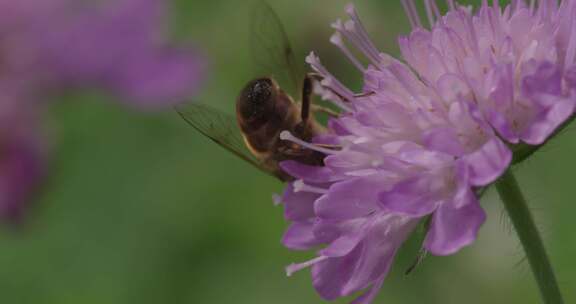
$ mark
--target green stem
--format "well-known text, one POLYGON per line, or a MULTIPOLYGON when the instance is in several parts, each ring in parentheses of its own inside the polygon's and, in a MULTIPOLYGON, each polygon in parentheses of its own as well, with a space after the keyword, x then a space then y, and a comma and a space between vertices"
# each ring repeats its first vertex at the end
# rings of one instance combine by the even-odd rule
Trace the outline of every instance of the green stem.
POLYGON ((539 287, 543 303, 548 304, 562 304, 563 301, 552 266, 546 253, 542 240, 536 227, 532 216, 515 178, 509 169, 496 183, 497 190, 505 206, 507 212, 511 219, 526 254, 533 273, 539 287))

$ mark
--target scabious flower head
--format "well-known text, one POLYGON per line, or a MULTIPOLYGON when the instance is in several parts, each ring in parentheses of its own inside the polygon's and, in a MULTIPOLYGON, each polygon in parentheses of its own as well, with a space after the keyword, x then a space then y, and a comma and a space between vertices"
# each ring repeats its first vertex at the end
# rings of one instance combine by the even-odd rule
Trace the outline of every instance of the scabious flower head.
POLYGON ((39 99, 47 99, 46 95, 75 87, 103 89, 119 96, 121 101, 139 109, 162 109, 183 102, 184 98, 197 92, 205 71, 205 61, 188 42, 179 45, 168 41, 167 22, 167 6, 165 1, 159 0, 83 1, 59 0, 35 1, 24 0, 20 1, 1 1, 0 6, 0 78, 19 86, 27 86, 27 91, 36 93, 39 99))
POLYGON ((311 265, 314 286, 323 298, 331 300, 368 288, 354 303, 369 303, 374 298, 390 268, 397 249, 423 219, 430 218, 423 247, 434 255, 449 255, 472 243, 486 217, 475 193, 476 188, 492 184, 510 165, 513 154, 509 146, 522 142, 533 145, 540 145, 573 114, 576 101, 575 89, 576 25, 576 1, 541 1, 529 4, 517 0, 504 7, 484 2, 477 11, 448 0, 449 10, 443 17, 434 1, 424 0, 431 29, 424 28, 412 0, 402 1, 413 29, 409 35, 399 39, 403 62, 378 51, 367 35, 353 6, 345 8, 350 20, 334 22, 335 34, 330 39, 362 73, 364 81, 362 92, 354 93, 330 74, 313 52, 306 60, 323 78, 318 93, 341 108, 341 115, 328 123, 328 132, 306 144, 285 131, 280 137, 326 154, 323 167, 314 167, 291 161, 282 162, 282 168, 296 179, 286 189, 281 200, 285 207, 285 217, 292 222, 282 241, 288 248, 300 250, 322 246, 317 257, 307 262, 288 266, 288 274, 311 265), (349 43, 357 48, 370 63, 366 66, 348 50, 349 43))
POLYGON ((119 96, 119 100, 137 109, 168 109, 196 92, 203 73, 203 59, 189 46, 169 45, 165 33, 166 2, 161 0, 82 1, 66 0, 20 0, 16 1, 0 1, 0 219, 11 221, 19 219, 29 199, 45 174, 48 151, 40 118, 49 100, 54 100, 54 95, 69 88, 86 87, 105 90, 119 96))
POLYGON ((45 174, 47 151, 44 141, 40 137, 40 129, 36 127, 37 121, 31 121, 32 117, 25 118, 21 117, 17 117, 20 121, 10 123, 10 128, 1 128, 0 133, 0 181, 0 219, 6 221, 16 223, 21 220, 26 207, 26 202, 31 199, 45 174))
POLYGON ((166 2, 159 0, 123 0, 79 6, 68 5, 67 16, 62 20, 52 20, 52 30, 40 33, 37 38, 38 44, 43 51, 42 60, 46 67, 51 69, 54 75, 54 79, 66 86, 75 85, 100 87, 118 94, 123 100, 136 107, 156 109, 169 106, 183 101, 183 97, 192 95, 197 91, 204 71, 204 63, 195 49, 189 46, 169 45, 166 39, 166 2))
POLYGON ((50 30, 36 30, 35 41, 42 52, 40 56, 43 68, 51 71, 51 77, 55 85, 66 87, 77 85, 85 87, 98 87, 116 93, 127 104, 142 109, 158 109, 183 102, 183 97, 192 95, 197 91, 205 70, 204 62, 195 49, 189 43, 178 45, 167 42, 167 8, 166 1, 158 0, 122 0, 102 3, 79 3, 69 2, 57 18, 50 20, 50 30))
POLYGON ((0 219, 13 224, 17 224, 25 214, 27 203, 36 192, 46 172, 46 160, 48 156, 48 149, 46 141, 42 138, 43 134, 40 126, 41 120, 38 116, 39 112, 35 107, 30 108, 31 104, 22 102, 25 97, 19 93, 2 86, 0 82, 0 128, 0 219))

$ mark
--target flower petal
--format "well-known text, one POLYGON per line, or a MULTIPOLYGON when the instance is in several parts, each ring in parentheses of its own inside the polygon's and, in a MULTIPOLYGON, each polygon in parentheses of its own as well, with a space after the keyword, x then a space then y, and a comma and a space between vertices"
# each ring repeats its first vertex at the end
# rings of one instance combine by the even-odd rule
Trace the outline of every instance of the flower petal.
MULTIPOLYGON (((542 94, 559 96, 558 95, 562 94, 562 74, 558 66, 548 61, 541 62, 539 63, 532 60, 524 64, 524 70, 531 70, 530 74, 525 76, 522 80, 522 87, 521 85, 522 94, 529 97, 542 94)), ((540 105, 546 106, 550 106, 551 104, 544 102, 540 105)))
MULTIPOLYGON (((376 218, 373 217, 368 219, 362 218, 336 222, 332 221, 332 225, 328 224, 329 225, 324 224, 322 228, 319 223, 315 227, 315 234, 317 237, 321 231, 325 235, 319 239, 324 239, 332 235, 332 239, 328 242, 331 244, 318 253, 324 256, 335 257, 340 257, 346 255, 356 247, 366 236, 367 232, 369 232, 376 218)), ((320 220, 318 222, 327 222, 324 220, 320 220)))
POLYGON ((297 179, 301 179, 307 182, 316 183, 323 183, 332 182, 342 178, 333 172, 329 167, 323 166, 312 166, 300 163, 296 161, 291 160, 287 160, 280 163, 280 167, 288 174, 297 179))
POLYGON ((502 113, 493 109, 489 109, 487 112, 487 120, 499 135, 508 142, 515 144, 519 142, 519 136, 516 131, 514 131, 511 125, 506 118, 502 113))
POLYGON ((10 130, 15 133, 8 135, 7 138, 3 138, 0 157, 0 166, 2 169, 0 172, 0 218, 12 222, 16 223, 21 220, 24 212, 27 206, 28 201, 34 193, 45 173, 45 148, 35 134, 25 134, 23 138, 18 134, 18 130, 10 130))
POLYGON ((485 213, 473 193, 469 191, 466 204, 458 203, 458 205, 464 205, 458 209, 453 206, 457 204, 445 203, 438 207, 433 216, 430 228, 424 241, 424 245, 427 250, 436 255, 450 255, 460 250, 461 248, 470 244, 475 240, 479 229, 484 222, 486 217, 485 213))
POLYGON ((320 243, 315 237, 313 231, 313 223, 309 222, 293 222, 290 226, 286 231, 282 239, 282 244, 290 249, 297 250, 306 250, 311 248, 320 244, 320 243))
POLYGON ((377 201, 378 193, 389 189, 389 180, 386 176, 374 175, 354 178, 348 180, 336 183, 331 186, 328 193, 319 198, 315 204, 315 212, 318 217, 325 219, 335 219, 344 220, 364 216, 377 209, 377 201))
POLYGON ((350 303, 353 304, 368 304, 372 303, 372 302, 380 290, 382 286, 386 276, 384 274, 383 276, 377 279, 372 285, 369 290, 365 292, 360 296, 350 303))
POLYGON ((391 190, 382 192, 378 195, 379 201, 379 205, 385 210, 390 212, 402 214, 407 216, 418 217, 422 217, 433 212, 439 202, 435 197, 435 194, 431 187, 429 180, 421 177, 417 177, 396 184, 391 190))
POLYGON ((285 209, 284 215, 286 219, 293 221, 302 221, 314 217, 314 201, 320 197, 319 194, 301 191, 295 193, 293 183, 289 183, 285 190, 281 200, 284 203, 285 209))
POLYGON ((168 105, 181 103, 184 96, 189 96, 196 93, 205 75, 205 63, 190 49, 177 50, 167 49, 160 51, 150 51, 146 53, 133 54, 119 66, 116 71, 110 71, 110 87, 118 94, 125 98, 126 102, 144 109, 155 109, 168 105))
POLYGON ((464 153, 464 149, 458 139, 457 134, 455 129, 446 127, 439 128, 435 128, 427 131, 423 134, 423 141, 426 147, 433 150, 446 153, 455 156, 462 156, 464 153))
POLYGON ((496 137, 493 137, 476 151, 467 155, 463 159, 468 164, 470 171, 469 173, 470 183, 475 186, 484 186, 496 180, 508 167, 512 159, 512 153, 502 141, 496 137))
POLYGON ((322 298, 326 300, 334 300, 344 295, 343 294, 342 289, 344 285, 349 279, 353 270, 358 262, 361 255, 361 247, 359 246, 349 254, 343 257, 331 258, 318 262, 312 266, 312 273, 313 285, 322 298))
POLYGON ((545 142, 561 124, 565 122, 574 112, 576 100, 576 96, 568 98, 553 96, 539 96, 539 99, 548 99, 547 103, 553 104, 551 107, 539 113, 526 129, 521 134, 521 140, 532 145, 539 145, 545 142))
POLYGON ((354 262, 354 266, 351 270, 340 290, 341 296, 345 296, 366 288, 372 284, 376 284, 386 276, 394 259, 397 250, 416 226, 418 221, 404 217, 392 215, 381 215, 373 217, 373 222, 364 230, 365 239, 355 247, 355 249, 348 255, 353 255, 356 251, 360 250, 359 254, 354 262))

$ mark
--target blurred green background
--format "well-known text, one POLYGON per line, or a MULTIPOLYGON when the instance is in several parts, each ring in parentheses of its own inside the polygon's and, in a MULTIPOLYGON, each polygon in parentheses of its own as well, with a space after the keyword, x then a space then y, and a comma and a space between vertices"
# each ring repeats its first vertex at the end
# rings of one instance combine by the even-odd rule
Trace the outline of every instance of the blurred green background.
MULTIPOLYGON (((273 207, 271 195, 282 190, 282 185, 245 164, 198 134, 174 113, 148 114, 131 112, 97 94, 74 94, 50 109, 55 147, 52 175, 23 226, 16 229, 2 228, 0 245, 0 303, 72 303, 322 303, 312 288, 309 272, 304 270, 289 278, 285 276, 284 266, 313 257, 311 252, 291 252, 281 246, 280 239, 286 226, 281 207, 273 207)), ((429 258, 409 278, 401 275, 414 259, 416 244, 412 241, 401 253, 375 303, 539 303, 538 293, 518 242, 502 213, 502 205, 491 189, 481 202, 490 214, 477 242, 454 256, 429 258)), ((248 45, 249 1, 208 1, 176 0, 174 6, 172 27, 176 39, 193 39, 210 59, 212 68, 203 93, 198 99, 231 112, 235 96, 245 82, 254 76, 248 45)), ((574 185, 576 141, 572 139, 576 131, 570 128, 517 170, 545 239, 567 303, 576 303, 576 253, 574 185)), ((270 1, 283 21, 296 48, 304 52, 316 50, 329 68, 352 84, 358 84, 359 77, 328 42, 331 21, 344 16, 343 9, 347 1, 336 0, 310 1, 270 1)), ((398 1, 357 1, 357 7, 369 32, 382 50, 397 55, 396 35, 408 33, 409 28, 398 1)))

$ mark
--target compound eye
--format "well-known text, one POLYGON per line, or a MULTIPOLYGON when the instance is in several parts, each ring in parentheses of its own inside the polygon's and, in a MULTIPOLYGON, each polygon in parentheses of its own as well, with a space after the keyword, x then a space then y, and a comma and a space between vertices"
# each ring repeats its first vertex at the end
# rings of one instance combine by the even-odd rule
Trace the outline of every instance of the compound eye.
POLYGON ((238 102, 239 109, 241 114, 244 118, 249 120, 261 118, 266 113, 270 110, 273 105, 273 85, 271 80, 265 78, 263 79, 257 79, 249 83, 244 89, 238 102))

